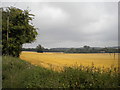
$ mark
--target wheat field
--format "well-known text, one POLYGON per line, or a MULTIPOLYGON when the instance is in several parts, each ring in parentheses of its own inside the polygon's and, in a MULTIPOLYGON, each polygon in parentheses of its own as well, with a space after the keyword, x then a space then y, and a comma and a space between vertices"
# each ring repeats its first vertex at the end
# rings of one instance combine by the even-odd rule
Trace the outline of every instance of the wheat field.
POLYGON ((83 54, 84 53, 79 54, 61 53, 45 53, 29 52, 25 52, 25 51, 21 53, 20 58, 31 63, 32 64, 45 67, 46 68, 52 68, 54 70, 58 70, 63 69, 61 68, 68 66, 66 67, 78 66, 82 65, 85 66, 89 66, 94 65, 96 67, 110 68, 112 66, 117 67, 118 65, 118 54, 101 53, 83 54))

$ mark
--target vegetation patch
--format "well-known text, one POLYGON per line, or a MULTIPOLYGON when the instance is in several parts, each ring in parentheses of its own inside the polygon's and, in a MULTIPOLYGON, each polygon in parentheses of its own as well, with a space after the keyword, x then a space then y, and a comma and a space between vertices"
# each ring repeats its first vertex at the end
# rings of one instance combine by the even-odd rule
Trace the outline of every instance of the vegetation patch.
POLYGON ((2 77, 3 81, 3 88, 118 88, 118 78, 119 80, 118 73, 119 72, 114 69, 114 71, 110 69, 106 72, 99 69, 93 70, 95 68, 86 67, 82 66, 78 67, 72 67, 74 68, 69 67, 65 67, 64 70, 65 71, 59 72, 53 71, 49 69, 48 69, 38 66, 31 65, 31 64, 18 58, 16 58, 9 56, 3 56, 3 73, 2 77))

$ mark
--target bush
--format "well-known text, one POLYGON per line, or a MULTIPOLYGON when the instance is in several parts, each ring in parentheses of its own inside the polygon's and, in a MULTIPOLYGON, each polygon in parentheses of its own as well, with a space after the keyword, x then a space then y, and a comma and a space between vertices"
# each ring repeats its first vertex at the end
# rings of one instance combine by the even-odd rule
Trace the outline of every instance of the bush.
POLYGON ((33 16, 35 15, 31 14, 30 14, 28 10, 22 10, 18 8, 12 7, 8 7, 3 9, 2 10, 2 54, 5 55, 10 55, 14 57, 19 57, 19 55, 22 49, 22 45, 26 43, 30 43, 34 41, 37 35, 37 32, 35 27, 31 24, 30 25, 30 21, 34 20, 33 19, 33 16))

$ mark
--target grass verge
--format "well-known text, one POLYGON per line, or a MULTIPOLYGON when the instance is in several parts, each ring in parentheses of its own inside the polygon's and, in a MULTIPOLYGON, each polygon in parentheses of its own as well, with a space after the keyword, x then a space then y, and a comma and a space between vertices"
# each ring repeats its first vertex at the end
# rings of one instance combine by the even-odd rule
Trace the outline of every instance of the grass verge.
POLYGON ((99 69, 95 69, 94 71, 94 67, 83 67, 85 66, 76 67, 70 68, 72 67, 66 67, 65 66, 64 71, 60 72, 53 71, 42 67, 32 65, 29 63, 25 61, 18 58, 16 58, 8 56, 3 56, 2 65, 2 71, 3 88, 118 88, 118 79, 119 79, 117 70, 115 68, 110 69, 106 72, 99 69))

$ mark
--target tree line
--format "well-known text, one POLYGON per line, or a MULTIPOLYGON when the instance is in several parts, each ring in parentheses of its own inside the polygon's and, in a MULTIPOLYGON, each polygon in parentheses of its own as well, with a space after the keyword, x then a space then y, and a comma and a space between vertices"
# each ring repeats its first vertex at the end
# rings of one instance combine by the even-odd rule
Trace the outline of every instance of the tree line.
POLYGON ((22 51, 33 51, 41 53, 46 52, 57 52, 70 53, 119 53, 120 50, 116 47, 104 47, 106 48, 98 47, 94 47, 86 46, 86 45, 80 48, 52 48, 50 49, 42 47, 44 46, 39 45, 35 48, 23 48, 22 51))

